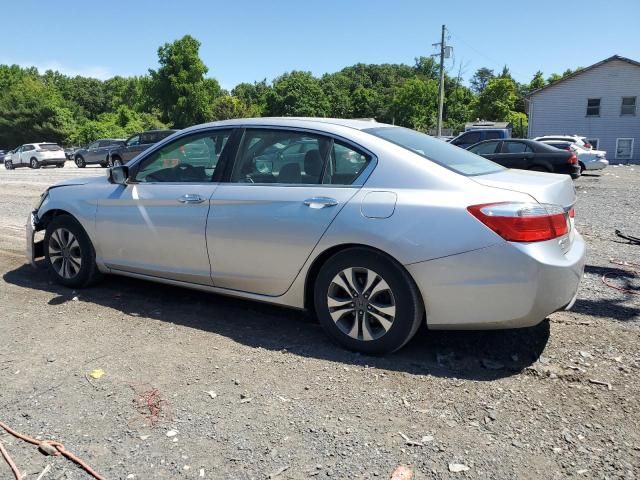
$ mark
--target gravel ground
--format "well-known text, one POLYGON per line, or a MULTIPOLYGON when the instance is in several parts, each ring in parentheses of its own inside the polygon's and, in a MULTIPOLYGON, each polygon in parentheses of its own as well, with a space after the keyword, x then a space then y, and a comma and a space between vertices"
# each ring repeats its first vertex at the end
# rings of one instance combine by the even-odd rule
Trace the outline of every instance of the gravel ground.
MULTIPOLYGON (((640 167, 620 166, 578 179, 577 225, 590 246, 585 276, 574 310, 555 314, 534 329, 492 332, 422 332, 402 351, 382 358, 351 354, 330 343, 314 320, 303 313, 119 277, 109 277, 94 288, 75 292, 50 283, 45 273, 23 264, 23 225, 28 212, 46 185, 69 175, 104 174, 98 167, 80 171, 69 164, 63 169, 0 171, 0 420, 26 434, 60 441, 109 479, 222 478, 246 479, 353 478, 390 478, 398 465, 408 465, 416 478, 635 478, 640 472, 640 298, 606 287, 600 279, 604 272, 617 273, 616 285, 640 286, 624 269, 609 262, 611 258, 640 263, 640 249, 614 237, 615 228, 640 236, 640 167), (95 368, 105 371, 101 378, 90 377, 95 368)), ((82 479, 90 477, 64 458, 43 457, 36 449, 0 431, 0 438, 28 479, 35 479, 48 464, 52 467, 43 479, 82 479)), ((0 461, 0 478, 12 478, 8 467, 0 461)))

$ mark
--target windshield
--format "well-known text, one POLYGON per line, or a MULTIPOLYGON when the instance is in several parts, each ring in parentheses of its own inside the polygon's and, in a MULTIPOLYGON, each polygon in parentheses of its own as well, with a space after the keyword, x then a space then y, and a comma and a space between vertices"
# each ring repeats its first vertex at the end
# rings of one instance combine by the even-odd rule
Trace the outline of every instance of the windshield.
POLYGON ((400 127, 377 127, 363 130, 366 132, 412 151, 433 162, 466 176, 482 175, 504 170, 501 166, 473 153, 414 130, 400 127))

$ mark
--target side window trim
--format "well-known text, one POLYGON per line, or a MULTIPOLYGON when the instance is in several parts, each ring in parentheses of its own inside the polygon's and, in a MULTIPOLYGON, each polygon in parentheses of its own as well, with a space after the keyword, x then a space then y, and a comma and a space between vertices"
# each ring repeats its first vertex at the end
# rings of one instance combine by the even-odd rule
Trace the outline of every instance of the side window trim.
MULTIPOLYGON (((273 125, 268 125, 252 124, 250 125, 242 125, 237 127, 238 133, 237 143, 234 146, 233 158, 226 165, 222 177, 219 181, 226 184, 247 186, 248 185, 291 187, 308 186, 309 184, 277 184, 265 183, 243 184, 231 182, 232 171, 239 160, 238 157, 247 130, 260 129, 272 129, 285 130, 321 136, 325 137, 331 141, 331 147, 334 141, 338 141, 357 150, 371 158, 367 166, 350 185, 317 184, 310 184, 319 187, 344 188, 362 187, 369 177, 377 165, 378 159, 373 152, 349 139, 327 132, 310 128, 273 125)), ((327 164, 325 160, 322 175, 327 164)))

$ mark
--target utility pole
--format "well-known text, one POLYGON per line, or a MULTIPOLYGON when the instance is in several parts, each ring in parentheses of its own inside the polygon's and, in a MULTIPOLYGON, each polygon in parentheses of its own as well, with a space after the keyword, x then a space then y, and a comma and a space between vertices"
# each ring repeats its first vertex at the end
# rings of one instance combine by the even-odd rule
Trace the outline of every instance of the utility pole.
POLYGON ((445 25, 442 25, 441 43, 433 45, 440 45, 440 72, 439 89, 438 110, 438 114, 436 128, 436 135, 439 137, 442 133, 443 103, 444 99, 444 63, 446 46, 445 39, 445 33, 446 29, 445 25))

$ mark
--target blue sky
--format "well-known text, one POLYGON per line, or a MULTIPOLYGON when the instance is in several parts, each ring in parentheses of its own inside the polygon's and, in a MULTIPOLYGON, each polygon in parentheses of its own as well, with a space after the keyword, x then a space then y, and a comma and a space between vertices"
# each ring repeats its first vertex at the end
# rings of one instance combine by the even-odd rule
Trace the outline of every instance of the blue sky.
POLYGON ((228 89, 243 81, 268 80, 293 69, 310 71, 317 75, 338 70, 353 63, 413 63, 414 57, 435 53, 432 43, 439 41, 441 24, 446 24, 450 33, 449 43, 454 47, 454 57, 446 65, 457 74, 459 65, 466 80, 483 65, 498 70, 506 63, 517 80, 528 82, 538 68, 547 74, 590 64, 617 53, 640 61, 640 0, 565 0, 525 2, 484 0, 480 1, 379 0, 267 1, 126 1, 112 0, 107 2, 58 0, 54 2, 22 0, 4 3, 1 8, 2 38, 0 42, 0 62, 56 69, 71 75, 79 74, 105 78, 115 75, 143 74, 157 66, 157 50, 160 45, 189 33, 202 42, 201 55, 212 76, 228 89))

